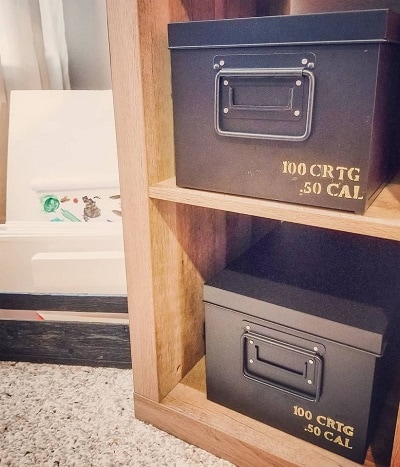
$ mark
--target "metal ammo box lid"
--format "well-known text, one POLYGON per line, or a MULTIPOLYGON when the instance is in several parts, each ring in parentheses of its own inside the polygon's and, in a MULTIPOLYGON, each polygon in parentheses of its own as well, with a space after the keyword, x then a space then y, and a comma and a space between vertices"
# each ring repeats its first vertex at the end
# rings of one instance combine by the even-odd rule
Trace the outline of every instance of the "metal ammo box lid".
POLYGON ((182 48, 229 47, 236 46, 240 47, 319 43, 392 42, 400 43, 400 16, 388 9, 345 12, 336 12, 289 16, 276 16, 249 18, 172 23, 168 24, 169 48, 173 49, 182 48))
POLYGON ((204 289, 204 301, 273 322, 380 356, 384 351, 389 332, 391 315, 400 307, 400 283, 396 273, 400 258, 400 243, 305 226, 283 223, 243 255, 206 283, 204 289))

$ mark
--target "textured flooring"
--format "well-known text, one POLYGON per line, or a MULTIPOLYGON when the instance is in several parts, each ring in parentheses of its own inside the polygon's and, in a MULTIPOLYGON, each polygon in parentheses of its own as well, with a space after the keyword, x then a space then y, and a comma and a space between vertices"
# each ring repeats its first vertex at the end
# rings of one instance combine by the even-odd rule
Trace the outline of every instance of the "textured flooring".
POLYGON ((155 466, 188 466, 227 467, 233 465, 133 418, 132 381, 132 371, 128 370, 25 363, 0 362, 0 466, 18 467, 23 466, 111 466, 155 466))

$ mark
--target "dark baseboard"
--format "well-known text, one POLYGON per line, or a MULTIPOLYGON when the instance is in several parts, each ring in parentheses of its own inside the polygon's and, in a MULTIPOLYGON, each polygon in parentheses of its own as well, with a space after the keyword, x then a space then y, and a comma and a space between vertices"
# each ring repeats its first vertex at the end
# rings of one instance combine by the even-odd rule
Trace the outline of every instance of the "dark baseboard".
MULTIPOLYGON (((0 320, 0 361, 17 361, 96 366, 106 366, 122 368, 131 368, 129 329, 128 325, 124 324, 85 322, 65 322, 61 319, 57 321, 45 321, 4 319, 0 320)), ((43 310, 112 313, 127 313, 127 297, 119 296, 61 295, 27 294, 0 294, 0 309, 7 310, 43 310)))
POLYGON ((39 310, 72 311, 86 311, 116 313, 128 312, 127 297, 122 295, 82 295, 60 294, 36 294, 24 293, 18 294, 0 293, 0 309, 39 310))

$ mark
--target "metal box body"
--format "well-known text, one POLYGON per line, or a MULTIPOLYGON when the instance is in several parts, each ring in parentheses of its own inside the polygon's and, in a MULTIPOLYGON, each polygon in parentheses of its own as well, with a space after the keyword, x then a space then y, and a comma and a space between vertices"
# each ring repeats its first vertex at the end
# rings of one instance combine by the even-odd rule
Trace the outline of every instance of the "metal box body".
POLYGON ((171 56, 177 186, 186 187, 345 210, 363 213, 397 168, 399 149, 397 109, 400 103, 400 75, 399 16, 387 10, 366 11, 169 24, 171 56))
POLYGON ((384 394, 389 385, 394 341, 389 335, 396 322, 394 318, 400 306, 400 281, 395 274, 400 263, 400 244, 307 227, 284 224, 205 284, 204 294, 206 317, 206 365, 207 395, 209 399, 357 462, 363 462, 384 394))

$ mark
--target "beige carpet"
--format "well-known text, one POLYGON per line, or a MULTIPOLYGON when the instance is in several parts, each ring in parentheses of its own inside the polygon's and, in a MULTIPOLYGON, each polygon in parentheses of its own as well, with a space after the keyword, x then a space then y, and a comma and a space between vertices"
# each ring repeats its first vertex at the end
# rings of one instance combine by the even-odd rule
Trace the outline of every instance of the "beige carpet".
POLYGON ((48 467, 61 466, 125 466, 210 466, 227 467, 233 465, 133 418, 132 381, 132 370, 23 363, 0 362, 0 466, 44 466, 48 467))

